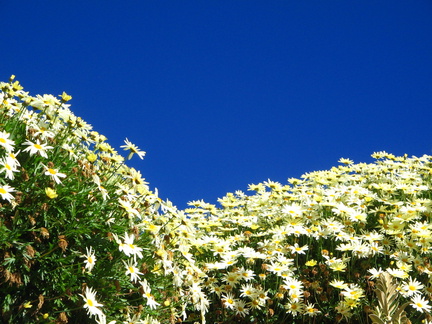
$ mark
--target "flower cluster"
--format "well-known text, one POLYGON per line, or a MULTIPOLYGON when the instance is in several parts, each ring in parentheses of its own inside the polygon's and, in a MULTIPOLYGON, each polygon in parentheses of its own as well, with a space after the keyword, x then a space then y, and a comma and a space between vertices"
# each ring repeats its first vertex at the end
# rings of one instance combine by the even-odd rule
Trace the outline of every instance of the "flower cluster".
POLYGON ((226 311, 214 321, 229 317, 233 322, 241 317, 265 323, 313 319, 330 322, 340 320, 357 322, 360 315, 366 320, 365 307, 370 310, 376 303, 373 285, 380 272, 388 272, 398 280, 400 298, 409 302, 413 306, 406 311, 415 319, 419 312, 429 313, 432 290, 431 253, 432 248, 431 197, 432 157, 397 157, 385 152, 377 152, 372 155, 377 161, 371 164, 355 164, 347 159, 340 159, 341 165, 330 170, 307 173, 300 179, 289 179, 288 186, 271 181, 248 186, 256 194, 248 195, 240 191, 229 193, 219 200, 222 208, 200 201, 192 201, 187 212, 195 227, 201 229, 190 240, 190 245, 195 248, 196 261, 206 274, 200 283, 214 308, 212 314, 216 314, 217 305, 222 305, 226 311))
MULTIPOLYGON (((249 186, 250 195, 238 190, 219 199, 219 207, 201 200, 189 202, 190 208, 179 210, 169 201, 163 201, 151 190, 139 171, 127 166, 124 158, 109 145, 106 137, 92 130, 92 126, 73 114, 68 103, 71 97, 65 93, 58 97, 50 95, 30 96, 18 82, 12 79, 0 84, 0 292, 1 321, 7 323, 151 323, 303 323, 368 322, 368 316, 377 308, 376 283, 384 272, 397 284, 397 300, 404 302, 406 315, 413 322, 430 321, 432 286, 432 200, 431 196, 432 156, 398 157, 385 152, 374 153, 375 162, 369 164, 340 159, 340 165, 329 170, 307 173, 299 179, 288 179, 288 184, 269 181, 249 186)), ((142 159, 146 154, 126 138, 124 148, 130 158, 135 154, 142 159)))
MULTIPOLYGON (((71 320, 77 323, 121 323, 133 319, 134 323, 156 323, 175 320, 184 315, 188 299, 179 297, 189 287, 184 278, 195 276, 197 271, 186 264, 181 246, 185 217, 177 217, 177 211, 171 204, 158 198, 157 192, 152 192, 140 172, 126 165, 122 156, 108 144, 106 137, 92 130, 92 126, 73 114, 68 103, 71 97, 65 93, 58 97, 50 95, 30 96, 12 76, 10 82, 0 82, 0 293, 2 322, 15 323, 32 323, 50 321, 65 323, 71 320)), ((128 152, 128 158, 135 154, 142 159, 146 153, 126 139, 123 148, 128 152)))

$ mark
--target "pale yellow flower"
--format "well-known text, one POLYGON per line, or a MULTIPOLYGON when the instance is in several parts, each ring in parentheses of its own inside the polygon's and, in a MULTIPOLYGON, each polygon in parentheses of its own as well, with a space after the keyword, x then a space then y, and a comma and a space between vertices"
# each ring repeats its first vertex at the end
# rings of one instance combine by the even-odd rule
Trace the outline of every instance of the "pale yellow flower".
POLYGON ((45 187, 45 192, 47 196, 51 199, 53 199, 57 197, 58 197, 58 195, 54 189, 47 187, 46 189, 45 187))

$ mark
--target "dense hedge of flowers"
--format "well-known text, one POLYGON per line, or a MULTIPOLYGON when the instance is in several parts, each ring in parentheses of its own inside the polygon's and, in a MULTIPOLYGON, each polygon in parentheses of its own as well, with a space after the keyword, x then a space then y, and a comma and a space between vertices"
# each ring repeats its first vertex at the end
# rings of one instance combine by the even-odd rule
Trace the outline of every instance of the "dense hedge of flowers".
POLYGON ((368 322, 367 315, 376 304, 373 280, 386 271, 397 280, 399 297, 412 305, 405 310, 413 323, 430 319, 432 284, 430 278, 432 271, 431 258, 431 191, 432 161, 430 156, 416 157, 396 157, 383 151, 372 155, 378 160, 373 164, 354 164, 348 159, 340 159, 341 166, 304 175, 301 179, 289 179, 290 186, 270 181, 248 187, 256 193, 250 197, 241 192, 230 193, 219 201, 224 208, 219 209, 200 201, 193 202, 188 214, 196 227, 201 229, 190 241, 190 245, 195 247, 195 254, 206 274, 200 285, 208 297, 214 322, 230 318, 232 323, 242 317, 256 323, 313 322, 368 322), (218 312, 219 305, 224 311, 218 312))
MULTIPOLYGON (((191 201, 187 210, 178 210, 151 191, 139 171, 128 167, 123 158, 107 142, 105 137, 72 113, 67 102, 72 98, 65 93, 57 98, 50 95, 31 97, 12 77, 9 83, 0 83, 0 301, 2 321, 6 323, 263 323, 371 323, 381 316, 385 295, 385 274, 392 280, 397 296, 390 297, 393 311, 401 304, 400 311, 413 323, 425 323, 431 320, 432 266, 431 261, 432 240, 431 197, 432 157, 397 157, 385 152, 373 153, 376 163, 366 164, 341 158, 339 167, 306 174, 300 179, 290 179, 286 185, 271 181, 249 186, 252 195, 237 191, 219 199, 220 207, 201 201, 191 201)), ((141 158, 146 154, 126 139, 124 147, 130 159, 133 154, 141 158)))
MULTIPOLYGON (((181 237, 186 228, 186 217, 174 211, 171 204, 158 198, 157 193, 151 191, 139 171, 126 166, 124 159, 106 141, 105 137, 92 130, 91 126, 71 112, 67 103, 72 98, 64 93, 58 98, 51 95, 31 97, 12 77, 9 83, 0 82, 0 288, 1 320, 6 323, 46 322, 67 323, 100 323, 120 321, 132 322, 140 320, 145 323, 173 322, 184 313, 189 299, 183 292, 196 273, 183 255, 181 237), (175 273, 186 272, 181 278, 175 273)), ((124 147, 129 158, 135 154, 142 158, 146 154, 126 139, 124 147)))

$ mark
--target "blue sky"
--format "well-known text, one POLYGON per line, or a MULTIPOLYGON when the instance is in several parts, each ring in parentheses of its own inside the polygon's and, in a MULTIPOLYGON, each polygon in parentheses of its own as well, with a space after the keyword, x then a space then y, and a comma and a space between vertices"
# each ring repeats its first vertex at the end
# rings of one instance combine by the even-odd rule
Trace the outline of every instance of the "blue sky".
POLYGON ((0 2, 2 47, 0 64, 1 80, 6 81, 12 73, 33 94, 59 94, 65 91, 73 96, 72 109, 119 149, 126 137, 148 153, 145 160, 132 159, 130 165, 140 170, 152 188, 157 187, 162 198, 167 198, 182 209, 188 200, 202 199, 214 203, 227 192, 247 189, 247 185, 269 179, 285 183, 287 178, 298 177, 303 173, 331 168, 342 156, 358 162, 371 162, 370 153, 383 150, 399 155, 415 155, 432 154, 431 120, 432 84, 432 2, 428 0, 408 1, 219 1, 48 1, 0 2))

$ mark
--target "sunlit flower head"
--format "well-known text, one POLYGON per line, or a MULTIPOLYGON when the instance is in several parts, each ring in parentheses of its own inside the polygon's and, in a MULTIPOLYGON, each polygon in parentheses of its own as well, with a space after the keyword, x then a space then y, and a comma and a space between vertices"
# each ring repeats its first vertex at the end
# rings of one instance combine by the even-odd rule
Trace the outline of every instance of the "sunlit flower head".
POLYGON ((344 289, 341 293, 346 299, 355 300, 357 301, 358 300, 364 296, 364 292, 362 288, 357 285, 353 284, 350 284, 348 287, 344 288, 344 289))
POLYGON ((242 300, 236 300, 235 304, 234 305, 234 310, 236 314, 242 317, 244 317, 249 313, 249 309, 246 307, 246 303, 242 300))
POLYGON ((310 317, 316 316, 322 312, 317 309, 316 307, 315 309, 315 305, 308 302, 305 307, 305 314, 308 316, 312 316, 310 317))
POLYGON ((415 279, 414 279, 410 277, 409 281, 402 286, 402 290, 404 295, 409 296, 420 294, 421 294, 421 291, 424 287, 424 285, 415 279))
POLYGON ((346 165, 350 165, 354 163, 351 159, 344 158, 340 158, 338 162, 346 165))
POLYGON ((6 132, 0 131, 0 146, 1 146, 8 152, 12 152, 14 148, 15 143, 14 141, 9 139, 10 135, 10 134, 6 132))
POLYGON ((55 183, 60 184, 62 183, 60 179, 61 178, 65 178, 66 176, 66 174, 61 173, 56 169, 50 168, 45 166, 46 171, 44 174, 51 177, 51 179, 55 181, 55 183))
POLYGON ((95 265, 96 259, 95 254, 91 246, 90 248, 86 248, 86 252, 88 253, 82 255, 81 257, 85 258, 84 262, 85 264, 85 269, 87 269, 88 273, 89 271, 90 273, 95 265))
POLYGON ((385 272, 381 267, 379 269, 373 268, 369 269, 368 271, 371 275, 370 279, 375 279, 379 277, 380 275, 381 274, 385 272))
POLYGON ((289 248, 293 254, 305 254, 305 250, 306 252, 308 249, 308 245, 305 245, 300 247, 297 242, 296 244, 295 242, 294 246, 290 246, 289 248))
POLYGON ((317 265, 318 262, 317 261, 312 259, 312 260, 307 261, 305 264, 305 265, 309 267, 313 267, 313 266, 317 265))
POLYGON ((332 280, 334 281, 330 282, 330 285, 336 288, 340 289, 344 289, 348 288, 348 283, 347 285, 344 281, 338 280, 332 280))
POLYGON ((126 269, 126 275, 130 275, 130 279, 132 282, 136 282, 140 280, 140 279, 139 275, 143 275, 143 273, 139 271, 138 267, 137 269, 137 264, 135 261, 131 260, 127 263, 124 262, 126 269))
POLYGON ((51 199, 57 198, 58 196, 58 195, 54 189, 47 187, 46 189, 45 187, 45 192, 48 198, 49 197, 51 199))
POLYGON ((294 218, 301 217, 304 211, 302 207, 300 205, 294 204, 289 204, 291 205, 286 205, 282 208, 282 212, 294 218))
POLYGON ((27 145, 27 147, 22 151, 26 152, 28 151, 31 156, 35 154, 38 154, 43 157, 48 158, 46 151, 54 148, 45 144, 41 144, 38 139, 36 142, 27 141, 22 144, 27 145))
POLYGON ((410 305, 416 309, 417 311, 429 313, 431 310, 431 306, 429 305, 429 301, 425 299, 420 295, 415 295, 411 300, 412 303, 410 305))
POLYGON ((291 313, 294 316, 296 316, 302 313, 303 311, 304 305, 302 302, 298 301, 293 301, 289 303, 288 303, 285 305, 284 306, 286 310, 287 313, 291 313))
POLYGON ((137 146, 133 144, 126 138, 124 142, 125 142, 125 145, 122 145, 121 148, 123 148, 125 150, 129 151, 128 160, 131 159, 134 154, 137 154, 141 160, 142 159, 143 159, 146 153, 146 152, 139 150, 137 146))
POLYGON ((284 280, 284 284, 283 287, 288 290, 294 290, 298 291, 303 289, 303 283, 300 281, 293 278, 288 278, 284 280))
POLYGON ((133 255, 135 259, 138 255, 138 257, 141 258, 143 257, 142 252, 142 248, 138 247, 137 245, 133 244, 135 237, 133 234, 129 235, 125 232, 124 241, 124 242, 119 241, 119 249, 121 252, 122 250, 125 255, 129 256, 133 255))
POLYGON ((234 309, 235 305, 238 300, 236 299, 232 293, 228 293, 224 295, 222 295, 222 298, 223 306, 228 309, 234 309))
POLYGON ((0 165, 1 167, 0 172, 4 172, 7 179, 13 180, 15 177, 14 173, 19 172, 19 171, 17 168, 18 164, 11 158, 9 157, 7 157, 0 160, 0 165))
POLYGON ((0 186, 0 195, 3 200, 6 200, 10 202, 14 199, 14 197, 11 193, 16 191, 15 189, 8 185, 2 185, 4 186, 0 186))
POLYGON ((92 289, 86 286, 85 295, 80 295, 83 299, 85 303, 84 307, 87 311, 87 313, 91 316, 95 316, 100 317, 104 315, 102 311, 99 307, 103 307, 103 305, 96 300, 96 292, 92 289))

